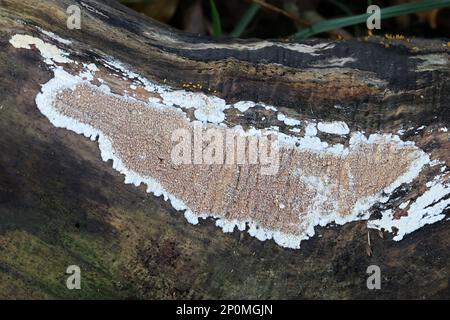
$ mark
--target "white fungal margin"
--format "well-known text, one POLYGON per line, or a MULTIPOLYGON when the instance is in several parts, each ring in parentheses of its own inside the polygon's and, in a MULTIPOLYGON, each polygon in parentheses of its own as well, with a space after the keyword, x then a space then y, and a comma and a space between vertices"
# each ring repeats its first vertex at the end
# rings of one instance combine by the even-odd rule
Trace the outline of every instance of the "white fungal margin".
POLYGON ((318 130, 322 132, 331 134, 340 135, 345 135, 350 133, 350 130, 346 123, 342 121, 336 121, 332 122, 319 122, 317 125, 318 130))
POLYGON ((43 29, 39 27, 36 28, 43 34, 62 44, 67 45, 73 44, 72 43, 72 41, 65 39, 59 36, 54 33, 43 29))
POLYGON ((175 90, 168 92, 164 92, 160 94, 163 100, 163 104, 171 106, 178 106, 186 109, 195 108, 194 115, 196 119, 203 122, 220 123, 225 120, 225 116, 224 111, 227 107, 225 100, 215 96, 208 96, 203 93, 196 93, 183 90, 175 90))
POLYGON ((290 126, 296 126, 301 124, 301 121, 297 119, 291 118, 280 112, 277 115, 277 120, 282 121, 285 125, 290 126))
POLYGON ((356 59, 352 57, 348 57, 340 58, 335 57, 325 61, 321 61, 315 64, 314 63, 314 67, 342 67, 346 64, 350 62, 354 62, 357 60, 356 59))
POLYGON ((383 211, 380 219, 368 221, 368 227, 371 228, 381 230, 392 231, 396 228, 396 234, 393 238, 393 240, 398 241, 402 240, 404 236, 413 232, 426 225, 435 223, 445 218, 444 210, 450 206, 450 198, 446 198, 450 193, 450 185, 436 181, 434 185, 432 186, 412 203, 410 204, 406 216, 402 216, 397 219, 394 216, 394 211, 390 209, 383 211))
POLYGON ((31 49, 31 45, 33 45, 37 48, 47 64, 53 64, 54 62, 61 63, 68 63, 73 61, 67 58, 68 54, 56 46, 52 44, 47 43, 40 39, 29 35, 16 34, 8 41, 16 48, 31 49))

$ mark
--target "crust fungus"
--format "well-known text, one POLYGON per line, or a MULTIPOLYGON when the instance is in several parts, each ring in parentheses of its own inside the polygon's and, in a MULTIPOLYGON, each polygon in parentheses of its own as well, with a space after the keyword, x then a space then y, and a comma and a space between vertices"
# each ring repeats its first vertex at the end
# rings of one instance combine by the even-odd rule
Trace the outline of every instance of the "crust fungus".
MULTIPOLYGON (((300 137, 277 132, 279 145, 276 174, 262 174, 262 162, 244 163, 228 162, 209 164, 184 163, 177 164, 170 160, 174 144, 172 137, 174 131, 183 129, 193 138, 196 123, 185 114, 185 109, 194 108, 197 119, 202 121, 202 131, 214 128, 223 138, 231 133, 254 137, 259 145, 264 137, 264 130, 230 127, 223 123, 225 116, 223 112, 231 106, 217 97, 159 86, 128 70, 121 64, 109 61, 104 67, 113 66, 134 79, 139 79, 152 98, 145 101, 112 92, 104 82, 100 88, 92 83, 97 67, 91 64, 84 71, 92 76, 83 78, 53 66, 55 77, 45 84, 36 98, 37 107, 55 126, 65 128, 94 139, 98 137, 103 160, 113 159, 114 168, 125 174, 127 183, 146 184, 149 191, 170 201, 176 210, 185 210, 186 219, 196 224, 199 217, 215 217, 217 225, 230 232, 237 227, 262 240, 273 238, 280 245, 298 249, 301 241, 314 235, 314 226, 332 223, 343 224, 350 221, 368 219, 371 207, 376 203, 386 201, 394 190, 402 184, 411 182, 430 161, 429 156, 412 142, 401 140, 398 136, 389 134, 373 134, 367 137, 362 132, 351 132, 345 122, 317 122, 313 119, 299 120, 289 118, 280 113, 277 119, 288 125, 304 125, 305 136, 300 137), (348 137, 348 145, 329 144, 316 136, 317 130, 348 137)), ((16 35, 9 41, 17 48, 29 48, 30 43, 35 45, 50 64, 71 62, 63 51, 36 38, 16 35)), ((389 211, 381 220, 369 223, 371 227, 379 228, 383 225, 400 228, 402 234, 409 233, 424 224, 421 217, 413 213, 406 219, 416 219, 415 227, 401 228, 403 221, 397 224, 389 211)), ((256 106, 256 102, 243 101, 235 104, 242 113, 256 106)), ((410 210, 424 208, 420 203, 432 203, 426 192, 418 202, 411 204, 410 210)), ((450 192, 448 187, 437 182, 432 188, 439 189, 441 199, 450 192)), ((426 223, 431 223, 443 218, 437 212, 440 207, 426 213, 432 216, 426 223)), ((225 151, 229 145, 225 140, 218 140, 225 151)), ((265 106, 266 110, 275 114, 278 109, 265 106)), ((248 151, 250 147, 249 139, 243 148, 248 151)), ((130 89, 136 88, 135 84, 128 85, 130 89)), ((269 127, 266 132, 274 133, 269 127)), ((208 147, 201 144, 200 149, 208 147)))

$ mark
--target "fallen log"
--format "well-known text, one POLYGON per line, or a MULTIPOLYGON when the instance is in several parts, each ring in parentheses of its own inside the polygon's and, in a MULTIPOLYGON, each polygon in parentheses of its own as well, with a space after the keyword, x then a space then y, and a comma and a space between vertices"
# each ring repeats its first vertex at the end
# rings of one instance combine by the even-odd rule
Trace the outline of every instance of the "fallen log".
POLYGON ((4 295, 47 297, 98 296, 126 296, 175 298, 210 297, 365 297, 369 296, 448 297, 448 208, 450 204, 449 169, 449 48, 447 41, 383 37, 371 37, 348 41, 307 40, 303 41, 216 40, 182 33, 130 11, 114 1, 1 1, 0 17, 2 138, 0 193, 4 252, 0 258, 1 277, 7 280, 4 295), (73 263, 88 269, 86 290, 75 293, 64 288, 60 272, 73 263), (372 293, 365 288, 365 269, 374 263, 393 279, 383 291, 372 293), (71 4, 81 8, 80 30, 67 28, 67 9, 71 4), (332 283, 326 292, 317 293, 323 278, 332 283), (175 210, 181 210, 187 220, 202 226, 187 225, 175 210), (255 281, 255 287, 242 289, 241 281, 255 281), (217 289, 216 283, 232 282, 230 287, 217 289), (183 157, 174 161, 174 150, 182 151, 183 157), (39 252, 44 252, 38 263, 32 261, 39 252), (233 234, 223 234, 214 224, 233 234), (350 283, 343 292, 341 282, 350 283), (256 146, 252 161, 251 145, 256 146), (299 292, 298 284, 308 287, 299 292), (318 277, 305 276, 313 271, 318 277), (327 228, 335 223, 343 227, 327 228))

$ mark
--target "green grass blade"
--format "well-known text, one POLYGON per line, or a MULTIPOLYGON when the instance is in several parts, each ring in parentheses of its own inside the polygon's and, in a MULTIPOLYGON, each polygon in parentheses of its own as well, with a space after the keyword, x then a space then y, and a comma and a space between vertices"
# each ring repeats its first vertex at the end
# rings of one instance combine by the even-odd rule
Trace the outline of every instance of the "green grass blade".
POLYGON ((221 25, 220 16, 216 6, 215 0, 210 0, 211 12, 213 27, 213 36, 218 37, 222 35, 222 29, 221 25))
POLYGON ((230 34, 233 37, 237 37, 241 36, 243 32, 244 32, 248 25, 252 20, 261 7, 260 5, 256 3, 252 3, 246 11, 243 16, 230 34))
MULTIPOLYGON (((321 33, 344 27, 350 26, 366 22, 367 18, 372 14, 365 13, 359 15, 322 21, 308 28, 302 30, 294 34, 292 37, 305 38, 321 33)), ((428 0, 419 2, 403 4, 384 8, 381 9, 381 19, 385 19, 403 15, 406 15, 418 12, 427 11, 450 6, 450 0, 428 0)))

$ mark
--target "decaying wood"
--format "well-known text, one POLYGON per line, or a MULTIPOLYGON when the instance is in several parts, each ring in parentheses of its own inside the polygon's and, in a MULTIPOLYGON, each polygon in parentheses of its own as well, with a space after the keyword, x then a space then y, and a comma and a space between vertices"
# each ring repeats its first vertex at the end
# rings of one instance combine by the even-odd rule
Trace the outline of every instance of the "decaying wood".
MULTIPOLYGON (((403 132, 402 138, 410 141, 442 165, 426 167, 413 182, 396 189, 387 202, 374 207, 371 212, 375 218, 383 210, 394 209, 397 216, 406 215, 405 210, 395 209, 409 200, 413 201, 427 189, 426 183, 439 175, 448 180, 448 171, 440 171, 444 167, 450 167, 450 144, 447 129, 450 125, 449 47, 447 41, 372 37, 348 41, 306 40, 298 43, 243 40, 215 40, 182 33, 137 14, 112 1, 4 1, 0 2, 0 147, 0 297, 40 297, 276 298, 421 297, 449 298, 450 231, 447 220, 424 227, 397 243, 388 235, 372 230, 367 235, 366 222, 356 222, 333 228, 316 228, 316 236, 303 243, 300 251, 281 248, 271 241, 261 242, 241 232, 225 234, 209 220, 198 226, 190 225, 166 202, 145 192, 145 188, 125 185, 122 176, 101 160, 97 144, 67 130, 55 128, 36 108, 35 99, 42 85, 54 76, 37 51, 13 48, 9 41, 14 34, 26 34, 40 38, 68 52, 74 61, 98 64, 112 58, 122 61, 140 75, 158 84, 217 96, 229 102, 254 101, 274 106, 290 117, 303 120, 344 121, 353 131, 382 134, 403 132), (65 288, 65 269, 72 264, 80 265, 84 274, 83 291, 70 291, 65 288), (369 291, 366 287, 366 268, 371 264, 380 265, 385 280, 380 291, 369 291), (66 7, 76 3, 82 10, 81 30, 69 30, 66 26, 66 7), (43 30, 70 40, 70 44, 60 43, 43 30)), ((261 128, 278 126, 282 132, 289 133, 291 129, 268 110, 260 108, 240 114, 234 110, 227 111, 226 125, 261 128)), ((113 92, 123 92, 128 80, 112 76, 102 67, 96 76, 108 80, 113 92)), ((343 137, 322 134, 321 138, 330 143, 348 143, 343 137)), ((148 99, 150 93, 142 91, 136 94, 148 99)), ((77 73, 82 64, 69 66, 77 73)))

